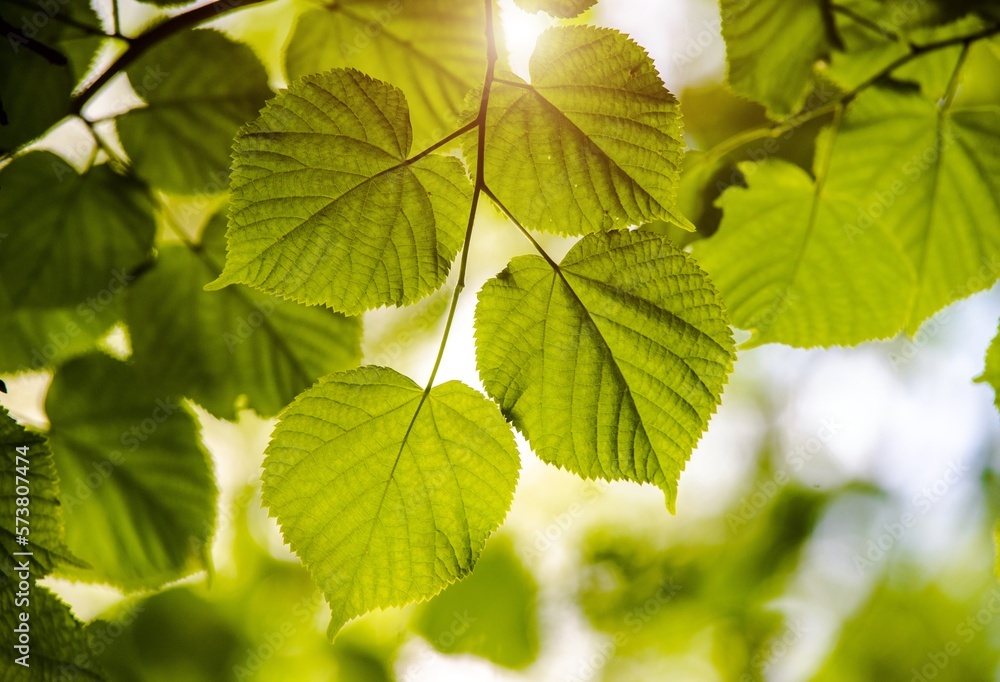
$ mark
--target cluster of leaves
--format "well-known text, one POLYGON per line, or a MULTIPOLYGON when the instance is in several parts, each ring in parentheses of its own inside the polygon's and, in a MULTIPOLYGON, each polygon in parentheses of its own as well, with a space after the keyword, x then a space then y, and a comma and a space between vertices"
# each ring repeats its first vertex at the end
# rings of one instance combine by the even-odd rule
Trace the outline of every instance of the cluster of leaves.
MULTIPOLYGON (((1000 98, 993 92, 960 87, 970 62, 995 63, 1000 20, 987 3, 908 3, 722 0, 731 88, 765 105, 770 119, 703 152, 685 153, 679 106, 643 49, 623 33, 581 24, 558 24, 540 36, 525 80, 509 70, 491 0, 347 1, 307 10, 299 18, 282 53, 290 85, 272 98, 266 69, 250 48, 201 23, 257 0, 224 0, 165 18, 128 38, 116 19, 108 33, 89 3, 0 0, 0 18, 14 37, 0 53, 1 147, 8 154, 0 175, 0 318, 6 333, 0 373, 55 369, 45 405, 61 503, 67 508, 63 574, 133 590, 154 588, 207 565, 217 491, 188 400, 230 420, 244 407, 279 419, 264 464, 262 499, 330 602, 332 635, 357 614, 429 598, 471 571, 511 503, 520 468, 511 423, 542 459, 586 478, 652 483, 674 509, 679 476, 717 404, 736 355, 729 324, 751 332, 751 344, 848 345, 910 331, 942 307, 996 282, 1000 184, 1000 98), (435 383, 465 278, 480 201, 494 205, 538 253, 518 257, 480 290, 476 311, 476 355, 486 396, 459 382, 435 383), (443 287, 458 258, 457 279, 436 361, 425 387, 387 367, 360 366, 360 315, 377 307, 411 305, 443 287), (30 143, 69 116, 88 127, 92 152, 81 168, 30 143), (122 73, 144 104, 97 121, 84 108, 122 73), (768 147, 811 122, 820 122, 811 173, 768 147), (194 239, 168 209, 178 195, 212 206, 194 239), (544 250, 532 231, 581 237, 559 263, 544 250), (109 352, 108 333, 125 330, 128 352, 109 352), (717 227, 707 218, 712 202, 722 210, 717 227), (94 58, 108 45, 119 49, 109 61, 94 58)), ((574 18, 593 0, 521 0, 525 9, 574 18)), ((996 384, 996 361, 983 376, 996 384)))

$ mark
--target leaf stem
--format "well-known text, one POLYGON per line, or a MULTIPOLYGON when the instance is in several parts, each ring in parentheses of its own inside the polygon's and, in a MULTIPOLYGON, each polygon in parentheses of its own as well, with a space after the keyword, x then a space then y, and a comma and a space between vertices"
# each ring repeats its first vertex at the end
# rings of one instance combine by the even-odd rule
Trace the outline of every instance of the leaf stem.
POLYGON ((471 241, 480 197, 483 192, 489 192, 484 179, 486 123, 490 97, 498 57, 493 22, 493 0, 485 0, 485 29, 487 44, 487 65, 479 110, 475 119, 458 130, 415 157, 411 158, 408 162, 414 161, 462 134, 477 128, 478 143, 474 186, 456 286, 452 296, 438 352, 420 402, 414 415, 414 421, 432 388, 442 361, 453 324, 458 302, 465 285, 471 241))
POLYGON ((973 43, 1000 34, 1000 23, 967 35, 954 37, 920 45, 910 45, 910 51, 895 60, 860 84, 835 99, 813 109, 801 112, 783 122, 741 132, 725 140, 706 152, 707 159, 717 160, 754 141, 771 137, 777 137, 806 123, 831 113, 853 101, 861 93, 892 72, 917 58, 931 52, 962 44, 967 49, 973 43))
POLYGON ((950 110, 959 86, 961 72, 966 61, 970 47, 970 44, 964 44, 950 78, 940 106, 939 116, 945 117, 950 110))
MULTIPOLYGON (((94 79, 71 98, 68 116, 79 116, 86 105, 111 79, 126 69, 144 54, 170 36, 238 9, 269 1, 271 0, 214 0, 214 1, 169 18, 145 32, 134 38, 120 35, 107 35, 103 33, 99 35, 126 41, 126 49, 94 79)), ((25 147, 39 139, 36 138, 9 150, 0 150, 0 163, 19 154, 25 147)), ((46 133, 61 122, 67 115, 63 115, 59 119, 49 122, 46 133)))
POLYGON ((205 21, 216 18, 231 11, 270 0, 216 0, 168 19, 129 41, 127 49, 121 54, 94 80, 80 91, 72 100, 71 113, 79 114, 88 101, 116 75, 124 70, 152 48, 167 38, 185 29, 193 27, 205 21))
POLYGON ((541 245, 530 232, 513 214, 509 209, 493 192, 488 186, 484 186, 483 191, 521 232, 529 241, 538 252, 549 264, 554 270, 559 271, 560 267, 555 261, 544 249, 541 245))

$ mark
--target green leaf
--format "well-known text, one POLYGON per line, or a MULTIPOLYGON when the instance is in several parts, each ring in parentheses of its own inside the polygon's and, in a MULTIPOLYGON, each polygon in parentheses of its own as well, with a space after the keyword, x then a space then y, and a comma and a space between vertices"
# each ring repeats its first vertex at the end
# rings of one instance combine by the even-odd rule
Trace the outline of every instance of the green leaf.
MULTIPOLYGON (((58 0, 56 5, 45 0, 0 0, 0 16, 17 31, 2 31, 13 52, 27 50, 23 38, 28 37, 57 52, 68 60, 74 83, 80 81, 87 73, 100 46, 109 38, 102 27, 101 21, 89 0, 58 0)), ((26 94, 34 98, 40 83, 36 81, 26 94)), ((63 103, 68 106, 68 98, 63 103)))
POLYGON ((129 291, 127 317, 137 369, 155 386, 171 394, 188 396, 217 416, 234 420, 236 398, 245 393, 249 407, 266 416, 274 415, 322 375, 356 366, 360 359, 360 321, 322 308, 308 308, 237 285, 218 292, 205 292, 202 288, 220 274, 225 255, 225 213, 219 213, 208 223, 197 251, 178 245, 161 248, 156 266, 129 291))
POLYGON ((581 14, 595 5, 598 0, 515 0, 516 4, 524 11, 532 13, 543 11, 555 17, 562 18, 573 18, 581 14))
MULTIPOLYGON (((829 176, 836 179, 837 192, 854 197, 860 208, 842 217, 848 236, 874 231, 868 225, 880 225, 897 238, 916 273, 916 297, 904 323, 908 333, 914 333, 922 321, 945 306, 994 284, 1000 271, 995 255, 1000 251, 1000 205, 995 198, 1000 196, 1000 106, 942 108, 917 93, 879 89, 866 91, 848 111, 833 148, 829 176)), ((893 284, 883 280, 877 287, 883 290, 893 284)))
POLYGON ((842 178, 831 170, 825 184, 818 185, 804 170, 788 162, 774 159, 758 164, 739 164, 750 186, 729 188, 721 197, 723 220, 716 235, 693 246, 693 253, 718 286, 735 325, 754 333, 747 347, 776 341, 799 347, 847 345, 895 335, 904 325, 912 299, 913 272, 896 241, 878 225, 854 234, 848 228, 861 208, 854 194, 839 187, 842 178))
POLYGON ((46 588, 36 584, 32 581, 30 592, 30 604, 26 610, 17 605, 14 586, 0 581, 0 624, 5 634, 5 641, 9 643, 0 662, 0 682, 10 682, 72 680, 76 682, 101 682, 106 679, 93 658, 93 639, 86 626, 75 618, 67 605, 46 588), (29 613, 29 668, 23 668, 14 662, 22 653, 13 648, 15 634, 11 634, 20 623, 20 612, 29 613))
POLYGON ((416 301, 442 285, 463 239, 471 201, 471 187, 459 159, 426 153, 409 157, 412 136, 405 100, 400 90, 352 70, 335 70, 303 78, 270 102, 260 118, 241 131, 234 145, 228 258, 222 276, 208 287, 212 289, 239 282, 306 304, 323 304, 350 315, 387 304, 402 305, 416 301))
POLYGON ((464 0, 343 0, 302 14, 286 47, 286 68, 290 80, 336 67, 353 67, 375 78, 389 82, 403 91, 410 105, 415 138, 419 147, 427 146, 451 131, 468 92, 482 85, 486 66, 485 14, 483 2, 464 0))
POLYGON ((1000 330, 997 335, 993 340, 987 350, 985 358, 985 366, 981 375, 976 378, 976 382, 986 383, 994 389, 996 406, 1000 411, 1000 330))
POLYGON ((787 117, 800 109, 812 84, 812 69, 816 61, 829 50, 823 0, 721 0, 722 32, 726 44, 729 85, 738 93, 764 104, 774 117, 787 117))
POLYGON ((717 404, 734 359, 733 341, 720 299, 706 275, 687 254, 667 240, 650 232, 613 232, 588 235, 572 248, 557 269, 538 256, 519 256, 481 290, 476 313, 477 365, 485 387, 504 413, 527 438, 540 458, 585 477, 653 483, 665 492, 668 508, 674 510, 677 480, 717 404))
POLYGON ((110 290, 106 290, 101 299, 92 296, 90 303, 83 303, 75 308, 23 309, 0 314, 0 327, 3 331, 3 352, 0 356, 0 374, 8 374, 26 371, 37 371, 56 366, 66 361, 95 349, 99 342, 119 319, 118 301, 110 290))
POLYGON ((538 586, 534 577, 519 559, 509 538, 500 536, 490 540, 470 577, 449 587, 422 607, 416 615, 415 630, 440 652, 448 654, 470 653, 509 668, 518 669, 528 666, 537 658, 539 649, 537 599, 538 586))
POLYGON ((455 380, 436 387, 426 394, 411 380, 390 369, 368 366, 350 372, 329 375, 303 394, 283 413, 267 450, 263 479, 263 502, 278 520, 285 538, 323 590, 333 612, 329 633, 334 636, 349 619, 373 610, 425 599, 471 572, 490 533, 500 525, 510 505, 518 476, 519 460, 512 433, 496 409, 483 396, 455 380))
MULTIPOLYGON (((922 26, 920 14, 898 13, 891 15, 876 12, 872 19, 881 29, 877 31, 871 26, 858 24, 850 19, 843 19, 838 29, 845 45, 845 51, 832 51, 829 67, 824 70, 824 75, 849 91, 868 81, 911 52, 911 45, 923 45, 972 34, 985 28, 984 22, 972 15, 941 26, 922 26), (907 17, 911 22, 900 23, 900 17, 907 17)), ((944 95, 962 47, 956 45, 948 48, 929 50, 893 70, 890 74, 894 80, 918 83, 926 96, 936 101, 944 95)))
POLYGON ((23 560, 28 562, 32 576, 39 578, 50 572, 57 563, 73 560, 65 543, 65 531, 59 497, 59 482, 51 451, 43 435, 27 431, 14 420, 4 408, 0 407, 0 478, 6 486, 0 492, 0 561, 5 567, 14 565, 23 560), (18 499, 27 501, 27 512, 16 512, 26 506, 17 504, 18 499), (13 557, 15 552, 31 552, 31 557, 13 557), (27 495, 17 494, 19 488, 26 488, 27 495), (23 537, 27 544, 20 546, 16 540, 23 537))
POLYGON ((117 119, 118 130, 122 143, 139 175, 162 189, 180 193, 210 193, 222 186, 229 165, 232 140, 241 125, 254 118, 271 94, 265 69, 251 49, 214 30, 193 30, 180 33, 148 51, 126 70, 135 90, 148 102, 148 106, 132 110, 117 119))
POLYGON ((3 231, 9 233, 3 240, 0 252, 0 312, 6 307, 71 307, 106 290, 118 291, 127 279, 127 272, 147 257, 155 234, 152 200, 145 188, 137 182, 115 174, 108 165, 95 166, 80 176, 59 157, 47 152, 34 152, 16 159, 0 172, 0 215, 4 216, 3 231))
POLYGON ((56 458, 66 516, 67 541, 71 551, 92 566, 91 570, 66 572, 76 578, 110 583, 128 590, 154 588, 207 566, 208 557, 203 551, 214 527, 216 490, 207 455, 199 441, 197 422, 174 396, 148 391, 141 377, 128 365, 98 354, 72 360, 57 371, 44 403, 51 424, 49 439, 56 458))
POLYGON ((9 41, 5 36, 0 44, 0 94, 5 119, 0 116, 0 152, 9 151, 40 136, 51 126, 70 113, 69 99, 74 83, 71 69, 67 61, 55 63, 17 41, 9 41))
MULTIPOLYGON (((484 176, 490 188, 521 222, 530 228, 575 235, 663 219, 683 227, 694 229, 675 207, 683 149, 679 104, 662 82, 644 49, 620 32, 586 26, 554 27, 542 34, 530 61, 531 85, 514 75, 501 72, 492 87, 487 122, 484 176)), ((474 167, 478 146, 475 135, 467 135, 464 146, 467 162, 474 167)))

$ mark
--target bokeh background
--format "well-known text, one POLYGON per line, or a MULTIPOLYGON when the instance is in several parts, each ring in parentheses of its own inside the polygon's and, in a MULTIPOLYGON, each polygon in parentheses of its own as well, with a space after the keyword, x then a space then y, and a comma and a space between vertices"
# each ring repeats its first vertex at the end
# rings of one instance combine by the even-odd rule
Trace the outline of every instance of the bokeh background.
MULTIPOLYGON (((995 550, 992 529, 1000 514, 1000 426, 991 388, 975 382, 1000 312, 1000 296, 994 289, 957 303, 927 322, 918 336, 854 348, 804 351, 775 345, 741 352, 720 408, 681 479, 676 516, 667 513, 660 490, 632 484, 596 484, 540 463, 520 440, 524 468, 511 513, 472 576, 423 605, 372 614, 353 622, 331 645, 325 635, 327 609, 309 576, 284 545, 274 521, 260 508, 259 469, 272 424, 248 412, 232 424, 198 411, 221 490, 212 575, 197 574, 155 595, 123 595, 112 589, 46 579, 83 620, 98 620, 92 652, 117 681, 281 681, 702 680, 1000 680, 1000 589, 994 577, 995 550)), ((583 19, 625 31, 648 49, 669 88, 681 98, 690 147, 700 150, 764 119, 762 110, 729 94, 723 85, 725 57, 717 6, 706 0, 604 0, 583 19)), ((391 366, 423 382, 434 358, 450 291, 448 287, 414 307, 366 315, 365 362, 391 366)), ((474 239, 471 272, 439 381, 457 378, 477 387, 471 325, 476 289, 515 255, 531 250, 516 231, 485 209, 474 239)), ((219 21, 219 27, 256 47, 280 85, 279 51, 296 15, 309 4, 280 0, 219 21)), ((500 1, 512 68, 524 75, 536 37, 552 20, 524 13, 507 0, 500 1)), ((45 427, 42 401, 50 376, 32 373, 9 379, 3 402, 21 422, 45 427)), ((806 165, 812 150, 806 130, 779 152, 806 165)), ((69 129, 45 142, 65 154, 87 157, 69 129)), ((139 26, 152 8, 123 0, 122 19, 139 26)), ((128 99, 124 81, 92 105, 128 99)), ((122 329, 104 341, 109 352, 127 352, 122 329)), ((548 237, 545 248, 559 256, 570 243, 548 237)))

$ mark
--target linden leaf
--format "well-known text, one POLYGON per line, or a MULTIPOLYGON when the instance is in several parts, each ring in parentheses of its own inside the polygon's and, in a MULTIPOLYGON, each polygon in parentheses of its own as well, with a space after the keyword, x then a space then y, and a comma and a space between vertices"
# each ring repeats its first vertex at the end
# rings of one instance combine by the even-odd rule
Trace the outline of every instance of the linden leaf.
POLYGON ((206 288, 213 289, 239 282, 306 304, 324 304, 345 314, 358 314, 373 307, 408 304, 441 287, 463 239, 471 198, 471 187, 459 159, 426 152, 409 157, 412 136, 406 102, 400 90, 352 70, 339 69, 301 79, 267 105, 260 118, 243 129, 235 140, 227 263, 221 277, 206 288))
POLYGON ((324 592, 333 612, 329 633, 334 636, 347 621, 368 611, 426 599, 471 572, 490 533, 501 524, 509 507, 518 476, 519 461, 513 435, 494 405, 464 384, 452 380, 425 393, 415 383, 391 369, 367 366, 349 372, 329 375, 301 395, 283 413, 268 448, 264 468, 263 502, 277 519, 285 537, 324 592))
MULTIPOLYGON (((683 151, 679 103, 661 81, 649 56, 639 45, 617 31, 586 26, 553 27, 541 35, 530 62, 531 84, 510 73, 501 73, 492 86, 487 121, 484 174, 487 185, 523 224, 530 228, 575 235, 663 219, 691 230, 695 229, 675 207, 683 151)), ((464 145, 466 160, 473 166, 479 150, 476 136, 468 135, 464 145)))
POLYGON ((542 459, 585 477, 653 483, 665 492, 668 508, 674 509, 678 478, 717 405, 734 360, 733 342, 722 304, 707 276, 687 254, 666 239, 652 233, 615 231, 586 236, 572 248, 557 269, 538 256, 519 256, 481 290, 476 313, 477 364, 485 388, 542 459))

